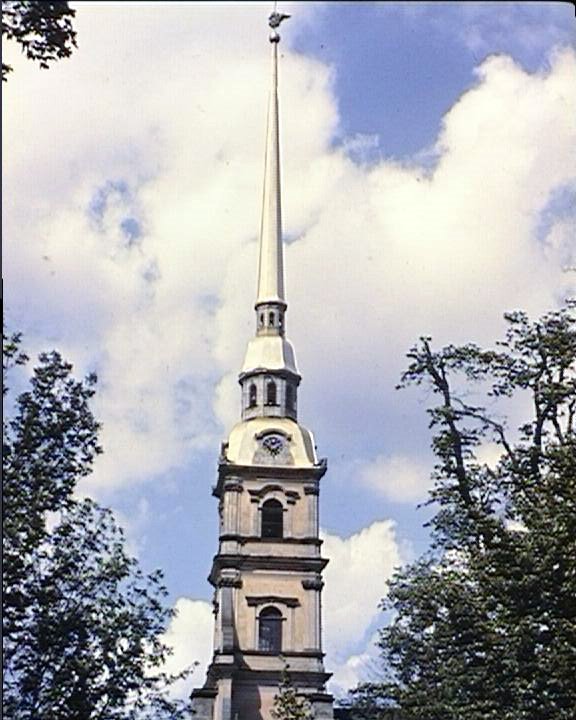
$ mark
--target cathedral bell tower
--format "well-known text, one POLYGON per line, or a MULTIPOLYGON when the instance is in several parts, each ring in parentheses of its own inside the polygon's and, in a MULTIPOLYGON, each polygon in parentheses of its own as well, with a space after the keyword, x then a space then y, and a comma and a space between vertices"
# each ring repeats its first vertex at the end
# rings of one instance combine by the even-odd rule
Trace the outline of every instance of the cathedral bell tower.
POLYGON ((324 671, 321 635, 321 610, 322 572, 328 561, 321 556, 318 503, 320 480, 326 472, 326 461, 317 459, 313 436, 297 420, 298 389, 301 378, 297 368, 294 352, 286 334, 281 205, 278 98, 278 26, 286 16, 275 12, 270 16, 272 68, 268 115, 256 310, 256 333, 249 343, 240 376, 242 417, 222 446, 217 484, 212 492, 219 502, 219 546, 208 581, 214 586, 214 652, 204 687, 192 692, 196 720, 271 720, 271 708, 287 663, 291 680, 300 695, 308 699, 316 719, 333 718, 332 698, 324 688, 330 675, 324 671))

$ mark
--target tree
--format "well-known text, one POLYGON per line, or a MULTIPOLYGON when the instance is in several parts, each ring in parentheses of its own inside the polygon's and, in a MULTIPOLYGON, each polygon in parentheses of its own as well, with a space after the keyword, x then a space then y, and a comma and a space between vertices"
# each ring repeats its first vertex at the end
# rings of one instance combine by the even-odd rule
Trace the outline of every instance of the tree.
POLYGON ((309 701, 304 697, 298 694, 292 683, 288 670, 289 665, 286 665, 283 671, 278 693, 275 697, 273 707, 271 713, 274 720, 312 720, 313 716, 312 709, 309 701))
MULTIPOLYGON (((4 526, 3 607, 4 656, 3 717, 16 720, 74 720, 184 717, 185 706, 169 701, 166 690, 174 679, 161 671, 169 650, 159 638, 173 612, 162 605, 166 594, 159 572, 146 576, 123 548, 123 535, 109 512, 90 500, 75 499, 73 492, 79 479, 90 472, 96 455, 101 451, 97 440, 98 426, 88 406, 96 384, 93 375, 81 382, 73 378, 71 366, 56 352, 41 355, 30 380, 30 388, 18 395, 3 429, 3 522, 4 526)), ((18 365, 25 365, 28 359, 19 349, 19 336, 12 336, 4 341, 5 392, 10 400, 5 377, 18 365)))
POLYGON ((573 303, 533 323, 521 312, 505 315, 508 325, 506 338, 490 351, 471 345, 432 350, 430 338, 423 338, 409 353, 410 362, 400 386, 424 385, 440 400, 428 410, 437 462, 433 475, 435 482, 429 501, 438 509, 431 523, 432 547, 425 557, 394 575, 384 608, 393 611, 393 622, 381 631, 379 642, 385 671, 382 682, 362 685, 352 693, 351 702, 359 717, 382 718, 384 708, 398 707, 404 720, 572 720, 576 703, 576 489, 576 321, 573 303), (513 432, 502 415, 505 405, 510 412, 531 411, 531 417, 513 432), (499 460, 491 463, 482 460, 487 446, 498 449, 499 460), (485 401, 473 401, 480 394, 485 401))
MULTIPOLYGON (((50 63, 70 56, 73 48, 77 46, 76 35, 72 23, 76 11, 69 7, 68 2, 59 1, 55 2, 41 0, 2 0, 2 37, 17 42, 28 58, 39 63, 41 68, 48 68, 50 63)), ((12 67, 2 62, 2 80, 6 81, 12 67)))

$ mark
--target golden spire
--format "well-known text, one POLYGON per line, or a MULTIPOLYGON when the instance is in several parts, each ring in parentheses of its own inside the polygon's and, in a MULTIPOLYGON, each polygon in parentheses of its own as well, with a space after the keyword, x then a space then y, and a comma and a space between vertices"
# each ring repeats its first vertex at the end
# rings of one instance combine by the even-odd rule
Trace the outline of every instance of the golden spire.
POLYGON ((278 93, 278 46, 280 39, 277 29, 282 21, 290 16, 274 11, 268 20, 272 31, 269 38, 272 48, 272 74, 268 108, 262 215, 261 224, 257 298, 256 304, 280 303, 285 306, 281 204, 278 93))

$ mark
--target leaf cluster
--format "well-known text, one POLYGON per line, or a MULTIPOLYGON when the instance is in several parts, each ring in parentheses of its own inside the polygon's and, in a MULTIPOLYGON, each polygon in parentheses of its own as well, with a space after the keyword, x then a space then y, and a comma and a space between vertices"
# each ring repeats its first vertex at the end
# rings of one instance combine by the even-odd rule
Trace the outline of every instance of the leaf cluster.
MULTIPOLYGON (((60 1, 55 2, 35 0, 2 0, 2 37, 17 42, 28 58, 39 63, 41 68, 47 69, 51 62, 71 56, 72 48, 77 46, 76 35, 72 22, 76 11, 70 8, 68 2, 60 1)), ((2 62, 2 80, 6 81, 12 67, 2 62)))
POLYGON ((274 720, 312 720, 313 716, 312 708, 308 699, 299 694, 293 684, 286 665, 283 671, 278 693, 275 697, 271 714, 274 720))

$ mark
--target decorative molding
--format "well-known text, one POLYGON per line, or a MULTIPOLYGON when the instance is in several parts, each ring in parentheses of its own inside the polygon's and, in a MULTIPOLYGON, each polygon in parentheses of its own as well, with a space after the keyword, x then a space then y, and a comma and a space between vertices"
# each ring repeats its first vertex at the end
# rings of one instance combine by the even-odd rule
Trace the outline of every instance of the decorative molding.
POLYGON ((224 492, 232 491, 242 493, 244 490, 242 483, 238 481, 225 481, 223 484, 223 488, 224 492))
POLYGON ((242 580, 240 571, 236 569, 227 568, 223 568, 217 581, 217 587, 231 587, 242 588, 242 580))
POLYGON ((248 492, 251 497, 261 498, 264 495, 270 492, 280 492, 286 494, 285 490, 281 485, 277 484, 268 484, 259 489, 249 489, 248 492))
MULTIPOLYGON (((297 491, 291 490, 286 490, 281 484, 268 484, 258 489, 247 489, 252 502, 258 501, 270 493, 275 492, 281 493, 286 497, 289 504, 294 504, 301 496, 297 491)), ((224 489, 227 489, 225 482, 224 484, 224 489)))
POLYGON ((315 590, 319 591, 323 589, 325 583, 318 577, 314 578, 306 578, 302 580, 302 587, 306 590, 315 590))
POLYGON ((254 376, 264 375, 272 377, 275 377, 294 382, 298 387, 302 377, 298 374, 286 369, 281 369, 275 370, 264 368, 255 368, 245 372, 240 373, 238 380, 241 385, 247 380, 254 376))
POLYGON ((253 542, 254 543, 273 543, 290 544, 313 545, 319 547, 323 544, 322 540, 314 536, 300 537, 265 538, 258 535, 244 536, 238 534, 226 533, 219 536, 220 541, 234 541, 238 542, 242 545, 253 542))
POLYGON ((285 493, 287 499, 287 503, 291 505, 295 505, 296 503, 300 498, 300 494, 296 491, 287 490, 285 493))
POLYGON ((222 578, 218 582, 218 587, 231 587, 242 588, 242 579, 222 578))
POLYGON ((240 475, 244 479, 256 480, 260 482, 271 481, 277 483, 281 481, 288 481, 294 483, 305 483, 316 482, 325 475, 328 467, 324 459, 315 465, 306 467, 291 465, 236 465, 224 460, 219 461, 219 478, 217 484, 212 487, 212 495, 219 498, 223 492, 223 484, 232 475, 236 476, 240 475))
MULTIPOLYGON (((257 671, 259 682, 266 685, 278 685, 281 680, 284 669, 284 663, 280 660, 280 656, 274 653, 256 650, 246 650, 235 653, 231 652, 215 651, 212 662, 208 669, 208 679, 209 683, 215 683, 220 679, 231 679, 242 680, 254 677, 254 671, 247 668, 242 659, 260 656, 274 657, 278 658, 277 668, 271 669, 262 669, 257 671), (224 660, 219 662, 220 658, 224 660)), ((322 688, 331 677, 332 673, 313 670, 298 670, 291 668, 289 674, 296 685, 305 685, 322 688)), ((282 650, 282 658, 286 659, 302 657, 322 660, 325 653, 300 651, 301 652, 282 650)))
POLYGON ((269 435, 280 435, 286 439, 289 443, 292 439, 292 436, 282 429, 268 428, 264 430, 255 434, 254 436, 257 440, 261 440, 269 435))
MULTIPOLYGON (((312 650, 293 651, 283 650, 281 654, 282 658, 300 658, 313 658, 321 660, 325 657, 325 653, 320 651, 311 649, 312 650)), ((242 656, 267 656, 274 655, 278 656, 278 654, 256 649, 248 649, 242 651, 242 656)), ((312 675, 316 676, 320 674, 316 671, 302 670, 296 670, 290 667, 290 675, 305 675, 307 676, 312 675)), ((258 675, 268 672, 274 673, 274 670, 259 670, 258 675)), ((333 673, 321 673, 322 675, 330 677, 333 673)))
POLYGON ((246 596, 246 601, 249 606, 256 606, 269 604, 271 603, 282 604, 288 607, 300 607, 300 601, 296 598, 276 596, 246 596))
POLYGON ((327 472, 327 464, 326 459, 322 458, 317 464, 303 467, 301 466, 275 466, 239 465, 226 461, 219 462, 219 475, 221 481, 232 476, 239 476, 243 477, 256 475, 260 480, 272 479, 277 481, 281 479, 289 479, 294 482, 310 482, 320 478, 327 472))
POLYGON ((214 557, 212 569, 208 581, 214 586, 218 586, 222 571, 235 569, 241 572, 248 570, 268 570, 291 571, 302 573, 321 572, 328 563, 328 559, 317 557, 308 557, 265 555, 218 554, 214 557))
POLYGON ((315 485, 311 486, 305 486, 304 489, 304 494, 307 495, 319 495, 319 488, 315 485))

